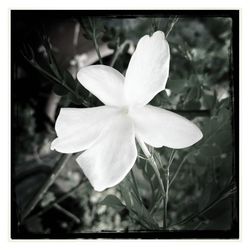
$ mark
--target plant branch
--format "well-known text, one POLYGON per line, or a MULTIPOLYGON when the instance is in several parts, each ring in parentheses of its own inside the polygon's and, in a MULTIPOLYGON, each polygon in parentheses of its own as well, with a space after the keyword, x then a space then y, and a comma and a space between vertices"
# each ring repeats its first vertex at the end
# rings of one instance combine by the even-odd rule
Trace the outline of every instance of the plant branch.
POLYGON ((155 173, 160 185, 163 197, 164 195, 165 197, 165 191, 163 183, 161 178, 160 173, 158 169, 157 165, 153 157, 149 151, 147 147, 143 141, 137 136, 136 137, 137 141, 141 148, 147 159, 151 165, 155 173))
POLYGON ((54 207, 55 204, 59 204, 60 203, 66 199, 73 193, 80 188, 84 184, 86 179, 82 179, 84 180, 81 180, 81 182, 66 193, 60 197, 56 200, 51 203, 36 214, 30 217, 29 220, 32 220, 34 218, 42 215, 53 207, 54 207))
POLYGON ((168 198, 166 195, 168 195, 168 189, 166 193, 166 190, 165 190, 163 182, 161 178, 160 173, 158 169, 158 167, 155 160, 154 159, 153 155, 150 153, 147 147, 143 141, 137 136, 136 138, 138 143, 140 146, 147 159, 150 163, 155 173, 160 185, 163 199, 164 199, 164 203, 163 220, 163 228, 166 228, 166 223, 167 211, 164 210, 167 208, 168 198))
POLYGON ((137 196, 141 203, 142 201, 139 191, 138 187, 134 174, 133 169, 131 169, 130 173, 132 177, 133 183, 135 187, 136 194, 137 196))
POLYGON ((183 158, 176 171, 174 175, 170 181, 169 186, 170 187, 179 173, 183 165, 189 156, 191 152, 187 154, 186 154, 184 158, 183 158))
POLYGON ((164 219, 163 226, 166 230, 167 226, 167 219, 168 205, 169 189, 170 184, 169 182, 170 176, 170 172, 169 174, 170 167, 173 161, 175 154, 176 151, 173 149, 171 152, 168 163, 165 175, 166 179, 166 186, 165 188, 166 190, 164 202, 164 219))
POLYGON ((55 204, 52 206, 61 212, 65 215, 70 218, 75 222, 78 224, 82 223, 81 222, 81 220, 76 216, 66 209, 62 207, 62 206, 58 204, 55 204))
POLYGON ((157 207, 158 209, 160 205, 163 197, 161 196, 155 203, 151 210, 150 209, 150 214, 152 214, 156 211, 157 207))
POLYGON ((96 51, 99 59, 100 64, 103 64, 103 61, 100 53, 99 46, 97 42, 97 40, 96 35, 94 30, 93 36, 93 40, 95 48, 96 51))
POLYGON ((71 154, 63 154, 57 163, 53 170, 53 171, 50 176, 35 195, 29 203, 25 207, 21 217, 21 220, 25 219, 35 207, 42 198, 51 185, 53 184, 55 180, 67 163, 71 156, 71 154))
POLYGON ((82 103, 84 105, 87 107, 89 106, 87 102, 86 101, 81 99, 81 98, 78 93, 77 93, 68 86, 67 85, 62 83, 63 80, 61 79, 59 79, 47 71, 42 68, 34 59, 28 59, 26 55, 23 53, 22 52, 23 57, 30 63, 30 65, 40 72, 44 77, 51 81, 53 81, 57 84, 61 85, 62 86, 69 91, 72 95, 76 97, 77 99, 82 100, 82 103))
POLYGON ((211 202, 205 207, 196 213, 194 214, 192 214, 186 218, 174 224, 170 225, 170 227, 178 225, 182 225, 187 223, 191 221, 196 218, 201 218, 207 212, 211 209, 218 205, 221 202, 230 197, 234 195, 237 190, 237 187, 233 184, 229 184, 229 186, 224 189, 218 196, 218 197, 211 202))
POLYGON ((179 18, 176 16, 171 23, 170 26, 169 30, 166 32, 166 39, 167 39, 174 26, 177 22, 179 18))
POLYGON ((99 46, 97 41, 96 32, 96 27, 94 19, 92 23, 92 21, 91 18, 88 18, 89 23, 92 30, 92 35, 91 33, 92 40, 94 44, 95 49, 99 59, 100 64, 103 64, 102 58, 100 53, 99 46))
POLYGON ((120 55, 127 44, 130 45, 132 42, 128 40, 124 41, 120 46, 119 45, 115 53, 114 54, 114 55, 111 61, 110 66, 113 67, 119 56, 120 55))

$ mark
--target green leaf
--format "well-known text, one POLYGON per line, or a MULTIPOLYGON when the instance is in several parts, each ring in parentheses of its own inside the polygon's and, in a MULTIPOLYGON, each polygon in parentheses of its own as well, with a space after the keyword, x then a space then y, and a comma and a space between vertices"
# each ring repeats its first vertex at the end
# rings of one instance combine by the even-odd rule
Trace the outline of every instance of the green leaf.
POLYGON ((224 148, 230 146, 232 142, 232 136, 233 138, 232 131, 230 124, 229 126, 225 126, 225 128, 217 134, 218 135, 214 137, 214 139, 215 143, 222 148, 224 148), (226 128, 229 127, 231 128, 226 128))
POLYGON ((214 95, 211 95, 204 93, 203 97, 204 103, 204 104, 208 109, 212 109, 216 103, 217 97, 215 90, 213 94, 214 95))
POLYGON ((184 79, 185 80, 181 79, 169 79, 167 83, 167 88, 169 88, 172 92, 176 93, 180 93, 184 91, 187 87, 188 81, 184 79))
POLYGON ((122 53, 127 53, 129 49, 130 45, 128 44, 126 44, 123 49, 122 53))
POLYGON ((83 101, 75 95, 69 92, 68 91, 68 96, 69 98, 74 104, 79 105, 83 103, 83 101))
POLYGON ((152 216, 141 202, 133 191, 132 185, 130 183, 127 176, 123 181, 119 186, 120 186, 120 190, 123 198, 126 204, 126 206, 129 211, 130 215, 135 216, 137 221, 143 221, 144 225, 146 223, 150 229, 158 229, 159 227, 157 223, 155 221, 152 216))
POLYGON ((200 98, 201 90, 200 92, 200 88, 199 86, 195 86, 191 88, 190 88, 186 97, 186 100, 189 101, 196 101, 200 98))
POLYGON ((231 119, 232 115, 231 110, 230 110, 227 108, 221 108, 218 113, 218 123, 225 123, 225 122, 229 124, 231 123, 231 119))
POLYGON ((129 210, 132 209, 132 203, 131 198, 128 191, 126 191, 124 187, 124 182, 127 180, 125 179, 120 185, 120 191, 122 195, 123 200, 124 198, 125 203, 129 210))
POLYGON ((48 56, 48 60, 49 65, 48 65, 54 74, 58 79, 61 79, 62 75, 61 71, 55 58, 54 54, 52 50, 52 46, 49 40, 49 39, 46 34, 42 34, 42 43, 45 49, 48 56))
POLYGON ((109 195, 105 197, 105 199, 100 202, 100 205, 105 205, 113 208, 118 211, 120 211, 126 208, 122 203, 116 196, 112 195, 109 195))
POLYGON ((134 193, 131 193, 131 197, 134 203, 134 210, 137 216, 149 225, 151 229, 158 229, 159 227, 157 223, 155 221, 152 216, 141 202, 139 201, 134 193))
POLYGON ((75 90, 76 89, 77 83, 76 81, 68 71, 66 70, 63 75, 64 75, 64 84, 65 84, 69 87, 70 87, 71 90, 75 90))

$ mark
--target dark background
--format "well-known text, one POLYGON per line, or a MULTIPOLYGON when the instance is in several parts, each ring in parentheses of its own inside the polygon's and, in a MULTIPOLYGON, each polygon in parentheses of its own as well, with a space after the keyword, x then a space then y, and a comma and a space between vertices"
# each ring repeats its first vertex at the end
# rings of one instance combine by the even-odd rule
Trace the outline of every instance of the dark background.
MULTIPOLYGON (((238 83, 239 20, 237 11, 121 11, 11 11, 11 64, 12 155, 12 238, 35 238, 108 237, 185 238, 238 238, 238 83), (154 30, 154 25, 163 30, 167 30, 175 16, 179 18, 168 37, 171 50, 171 61, 170 76, 166 87, 172 91, 169 97, 165 93, 161 93, 154 98, 151 104, 176 111, 198 123, 204 134, 204 139, 193 149, 179 150, 170 171, 173 176, 182 159, 190 150, 194 152, 183 167, 171 189, 169 201, 169 223, 173 225, 171 233, 161 232, 146 232, 135 221, 131 221, 128 210, 117 211, 111 207, 100 205, 101 201, 108 195, 120 195, 119 190, 115 188, 101 193, 94 192, 74 160, 70 161, 39 204, 25 220, 21 222, 21 215, 24 208, 50 174, 61 154, 50 150, 50 143, 55 136, 54 123, 60 108, 65 106, 82 107, 79 103, 61 89, 50 79, 46 78, 29 62, 33 50, 35 60, 45 69, 49 70, 47 56, 44 49, 41 37, 46 34, 51 45, 51 49, 61 70, 69 70, 74 77, 78 56, 93 50, 93 43, 87 38, 83 26, 80 29, 76 44, 74 41, 80 19, 91 16, 97 20, 101 34, 99 44, 107 43, 111 50, 114 46, 115 38, 122 36, 136 43, 141 36, 154 30), (74 192, 58 204, 76 217, 70 217, 55 206, 44 212, 47 207, 79 184, 82 185, 74 192), (175 223, 184 221, 188 217, 190 221, 174 226, 175 223)), ((150 207, 150 198, 146 194, 150 188, 144 177, 145 162, 139 160, 136 165, 137 176, 145 205, 150 207)), ((121 72, 125 70, 131 55, 125 50, 114 66, 121 72)), ((100 105, 99 101, 83 90, 83 99, 93 106, 100 105)), ((164 162, 170 154, 170 149, 163 148, 155 151, 164 162)), ((111 55, 103 59, 106 64, 110 63, 111 55)), ((156 219, 161 210, 159 206, 159 212, 155 211, 156 219)))

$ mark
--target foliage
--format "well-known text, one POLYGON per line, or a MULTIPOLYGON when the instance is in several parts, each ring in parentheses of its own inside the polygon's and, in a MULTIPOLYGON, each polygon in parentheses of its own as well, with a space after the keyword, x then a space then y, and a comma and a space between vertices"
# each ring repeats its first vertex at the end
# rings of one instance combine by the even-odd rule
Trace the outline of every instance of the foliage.
MULTIPOLYGON (((127 40, 131 40, 135 46, 141 35, 159 29, 163 30, 168 37, 171 50, 171 65, 169 79, 166 86, 169 91, 162 91, 150 102, 157 106, 174 111, 194 120, 200 127, 204 135, 203 140, 193 147, 173 151, 167 148, 150 149, 160 167, 160 173, 165 184, 167 167, 170 161, 170 182, 168 212, 168 229, 175 230, 197 230, 212 229, 229 230, 232 224, 236 189, 235 185, 233 121, 232 110, 233 104, 233 89, 230 72, 232 24, 231 18, 188 18, 176 17, 121 19, 86 17, 78 19, 81 25, 83 37, 92 43, 99 57, 100 62, 108 64, 113 63, 114 67, 124 73, 130 58, 129 45, 121 47, 127 40), (105 58, 100 57, 99 44, 104 43, 114 52, 105 58)), ((65 223, 66 231, 81 232, 88 230, 161 230, 163 203, 158 181, 153 170, 141 153, 134 168, 134 176, 128 175, 120 185, 101 194, 94 192, 85 180, 84 187, 80 189, 70 195, 79 209, 69 208, 80 218, 80 223, 73 219, 77 227, 65 223)), ((66 104, 73 107, 89 107, 102 104, 86 90, 82 86, 68 70, 61 67, 56 55, 55 50, 48 36, 43 33, 39 35, 40 45, 45 49, 43 58, 38 58, 34 49, 27 42, 21 53, 28 63, 45 77, 35 76, 42 82, 48 79, 52 90, 56 95, 62 96, 60 105, 66 104)), ((48 141, 54 134, 50 131, 43 131, 41 138, 47 137, 47 142, 40 142, 35 131, 38 121, 34 115, 36 111, 28 101, 23 105, 17 97, 15 105, 20 117, 16 130, 21 130, 17 138, 34 144, 38 147, 43 143, 44 147, 49 147, 48 141)), ((44 231, 46 227, 41 227, 46 217, 46 212, 37 217, 33 216, 41 210, 56 201, 62 192, 62 186, 75 184, 72 177, 76 173, 77 178, 83 178, 82 173, 71 162, 57 182, 52 186, 50 196, 45 196, 37 209, 32 215, 36 222, 40 231, 44 231), (60 187, 59 180, 63 183, 60 187), (69 172, 72 176, 68 178, 69 172)), ((17 166, 21 173, 28 170, 21 166, 26 164, 28 160, 25 156, 34 154, 16 143, 16 157, 24 163, 17 166)), ((44 157, 48 157, 48 168, 54 167, 55 161, 51 160, 51 154, 48 149, 46 155, 40 157, 44 162, 44 157)), ((37 172, 32 176, 27 176, 19 185, 28 186, 28 178, 36 178, 37 172)), ((29 219, 23 227, 30 232, 36 232, 37 228, 30 228, 29 219)), ((32 69, 23 67, 20 63, 19 68, 28 75, 32 69)), ((30 194, 18 192, 17 196, 24 196, 30 199, 30 194)), ((39 163, 33 160, 33 164, 39 163)), ((70 191, 69 187, 66 192, 70 191)))

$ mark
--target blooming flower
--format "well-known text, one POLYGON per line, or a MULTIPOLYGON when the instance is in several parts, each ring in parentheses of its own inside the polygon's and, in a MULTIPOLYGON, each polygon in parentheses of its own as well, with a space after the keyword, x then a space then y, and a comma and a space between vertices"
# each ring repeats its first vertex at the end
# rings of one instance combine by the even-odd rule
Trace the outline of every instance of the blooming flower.
POLYGON ((177 149, 191 146, 202 138, 202 133, 197 126, 185 118, 167 110, 149 105, 148 104, 155 95, 164 89, 168 78, 169 70, 170 54, 168 42, 166 40, 163 32, 157 31, 151 37, 147 35, 143 36, 139 41, 136 49, 130 61, 125 77, 115 69, 111 67, 103 65, 94 65, 83 68, 78 72, 77 77, 81 84, 103 102, 104 106, 89 108, 62 108, 56 122, 55 129, 58 137, 51 143, 51 148, 63 153, 72 153, 84 151, 76 160, 96 191, 102 191, 107 188, 114 186, 123 180, 135 163, 137 156, 137 152, 135 139, 137 138, 154 147, 160 147, 165 146, 177 149))

